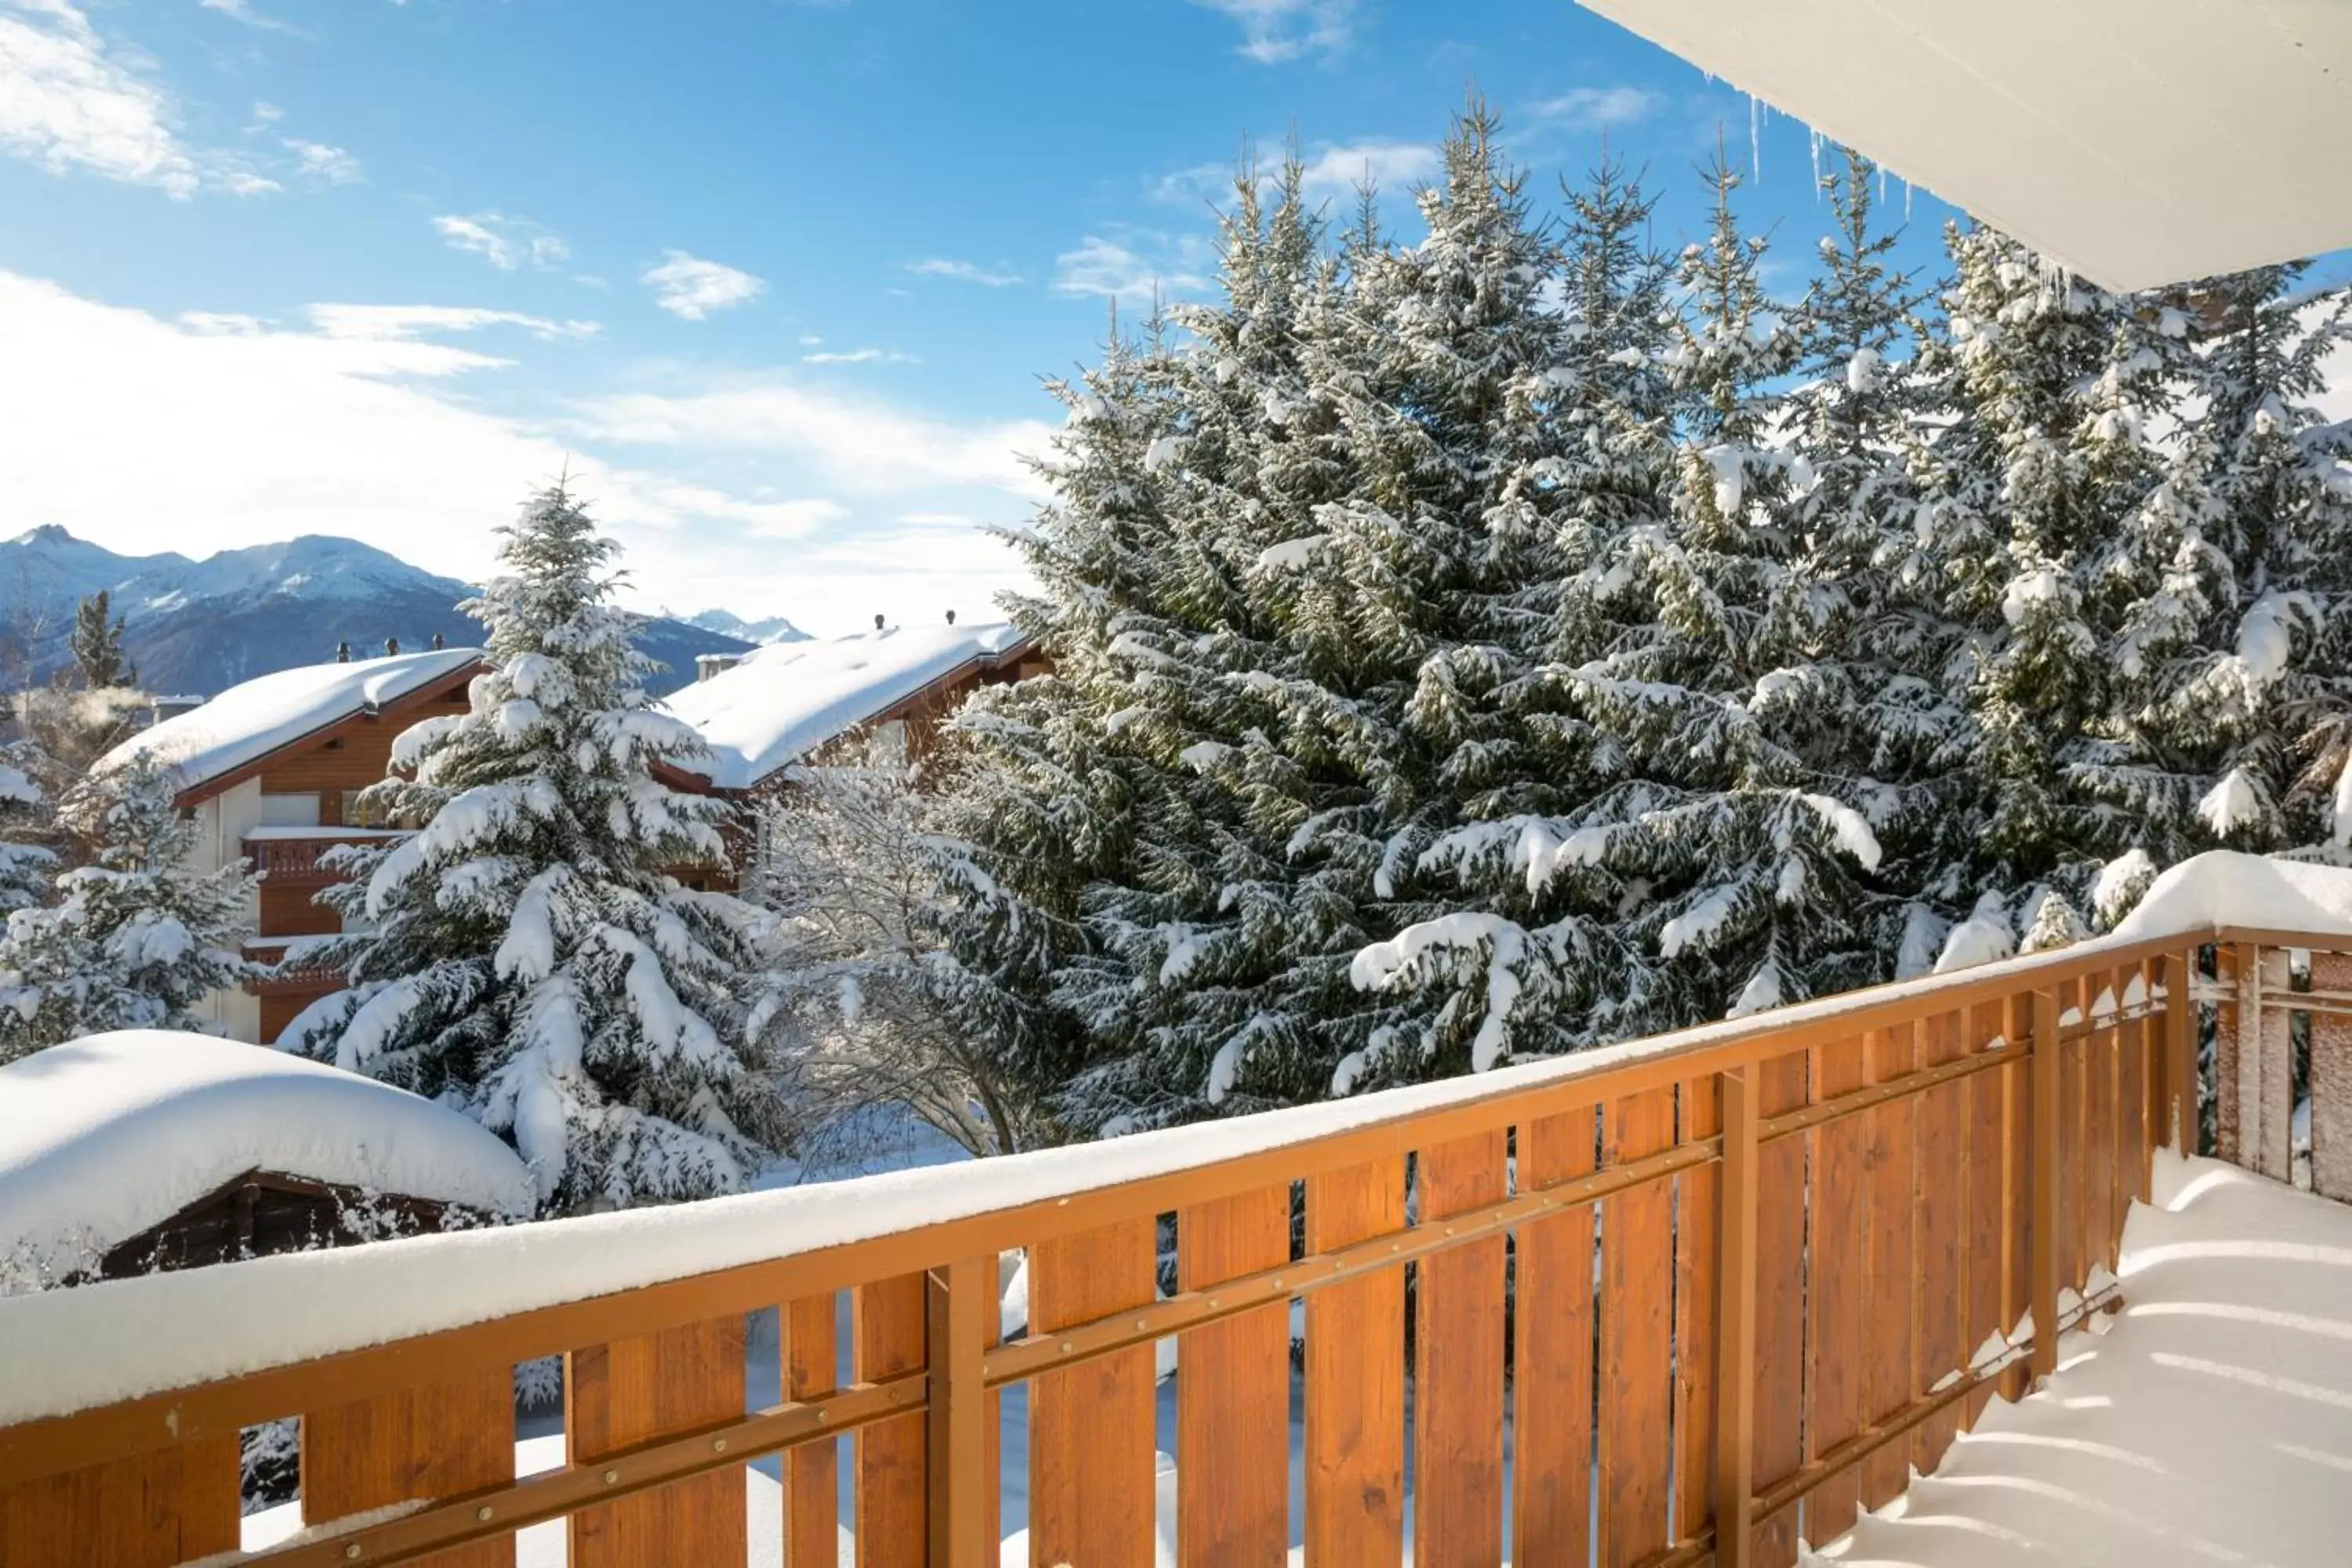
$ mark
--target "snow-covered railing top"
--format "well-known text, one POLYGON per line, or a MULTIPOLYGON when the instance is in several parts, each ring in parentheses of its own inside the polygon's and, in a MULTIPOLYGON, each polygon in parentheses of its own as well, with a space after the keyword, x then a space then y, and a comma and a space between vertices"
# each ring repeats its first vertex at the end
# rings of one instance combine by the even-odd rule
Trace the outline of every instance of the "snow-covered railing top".
POLYGON ((528 1173, 511 1150, 469 1118, 404 1090, 258 1046, 183 1033, 134 1029, 97 1035, 36 1053, 0 1068, 0 1263, 35 1278, 64 1278, 245 1174, 264 1172, 345 1187, 463 1205, 490 1215, 527 1215, 532 1201, 528 1173))
POLYGON ((751 790, 777 771, 971 666, 994 663, 1019 650, 1025 638, 1009 623, 890 628, 838 638, 773 644, 756 648, 732 668, 667 697, 667 710, 699 731, 711 753, 709 760, 690 764, 722 790, 751 790))
MULTIPOLYGON (((441 1235, 0 1300, 0 1427, 574 1303, 804 1259, 990 1216, 1018 1216, 1022 1245, 1041 1228, 1070 1230, 1133 1207, 1140 1184, 1202 1170, 1230 1168, 1233 1191, 1278 1164, 1293 1173, 1311 1163, 1317 1146, 1392 1128, 1399 1152, 1443 1134, 1452 1114, 1465 1128, 1499 1101, 1559 1089, 1619 1096, 1881 1026, 1999 998, 2047 980, 2170 952, 2237 928, 2352 938, 2352 872, 2234 855, 2206 855, 2172 870, 2158 881, 2116 933, 2064 949, 1784 1007, 1766 1014, 1429 1085, 969 1164, 889 1173, 849 1181, 667 1207, 441 1235)), ((772 1302, 780 1297, 745 1279, 709 1294, 714 1301, 772 1302)))
POLYGON ((332 724, 387 706, 462 671, 481 659, 478 648, 445 648, 343 662, 322 663, 278 671, 235 686, 195 708, 164 721, 123 742, 94 763, 93 772, 108 773, 143 758, 170 770, 181 793, 199 790, 332 724))

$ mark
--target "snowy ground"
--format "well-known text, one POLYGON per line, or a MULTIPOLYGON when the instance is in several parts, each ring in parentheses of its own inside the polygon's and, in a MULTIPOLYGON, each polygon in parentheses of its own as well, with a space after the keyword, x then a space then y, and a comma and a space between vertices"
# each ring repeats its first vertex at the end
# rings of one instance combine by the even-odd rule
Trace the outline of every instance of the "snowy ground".
POLYGON ((2098 1568, 2235 1563, 2316 1568, 2352 1561, 2352 1206, 2318 1199, 2219 1163, 2159 1157, 2156 1208, 2136 1208, 2125 1237, 2124 1309, 2102 1334, 2075 1333, 2061 1343, 2061 1371, 2043 1391, 2015 1405, 1995 1404, 1977 1431, 1958 1441, 1937 1473, 1818 1556, 1843 1568, 1985 1568, 2027 1562, 2098 1568))

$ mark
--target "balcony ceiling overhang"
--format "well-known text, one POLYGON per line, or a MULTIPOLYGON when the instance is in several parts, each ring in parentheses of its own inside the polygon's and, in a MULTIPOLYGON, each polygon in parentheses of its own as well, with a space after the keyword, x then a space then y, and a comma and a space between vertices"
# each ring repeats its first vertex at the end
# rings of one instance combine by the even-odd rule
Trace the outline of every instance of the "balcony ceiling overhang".
POLYGON ((1582 4, 2032 246, 2084 278, 2119 290, 2152 287, 2352 246, 2352 5, 2344 0, 1580 0, 1582 4))

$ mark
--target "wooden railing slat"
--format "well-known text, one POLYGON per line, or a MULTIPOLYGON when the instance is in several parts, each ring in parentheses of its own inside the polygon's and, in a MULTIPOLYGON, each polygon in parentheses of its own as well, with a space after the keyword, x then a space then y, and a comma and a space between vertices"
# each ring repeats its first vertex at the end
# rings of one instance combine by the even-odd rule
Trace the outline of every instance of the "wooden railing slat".
MULTIPOLYGON (((1334 1564, 1398 1561, 1402 1552, 1404 1312, 1402 1275, 1393 1270, 1320 1291, 1308 1298, 1306 1310, 1306 1547, 1308 1563, 1334 1564)), ((1318 1253, 1403 1229, 1404 1167, 1401 1157, 1309 1178, 1307 1190, 1307 1246, 1318 1253)))
MULTIPOLYGON (((1811 1247, 1809 1350, 1811 1370, 1807 1454, 1817 1458, 1853 1437, 1864 1426, 1866 1358, 1867 1128, 1864 1118, 1847 1117, 1815 1130, 1812 1155, 1812 1198, 1816 1213, 1811 1247)), ((1823 1545, 1853 1526, 1858 1512, 1860 1477, 1850 1468, 1824 1479, 1808 1500, 1808 1537, 1823 1545)), ((1864 1087, 1868 1080, 1864 1041, 1858 1037, 1822 1047, 1816 1057, 1816 1098, 1828 1099, 1864 1087)), ((1973 1086, 1992 1085, 1993 1074, 1968 1080, 1973 1086)))
POLYGON ((0 1489, 0 1568, 161 1568, 236 1549, 239 1543, 239 1447, 235 1437, 208 1437, 194 1443, 158 1448, 0 1489))
POLYGON ((2294 1099, 2290 1015, 2284 1004, 2290 994, 2289 958, 2284 950, 2263 950, 2261 961, 2260 991, 2264 1002, 2259 1016, 2259 1089, 2261 1108, 2260 1139, 2254 1149, 2253 1169, 2259 1173, 2282 1182, 2292 1180, 2292 1114, 2294 1099))
MULTIPOLYGON (((886 1568, 921 1562, 929 1541, 927 1436, 923 1414, 914 1412, 860 1430, 853 1440, 855 1533, 859 1568, 886 1568)), ((873 1382, 920 1369, 926 1364, 929 1316, 928 1275, 908 1273, 856 1288, 852 1295, 852 1362, 854 1375, 862 1382, 873 1382)))
MULTIPOLYGON (((306 1524, 316 1525, 411 1500, 437 1499, 514 1479, 514 1386, 512 1375, 484 1374, 305 1414, 301 1423, 299 1468, 302 1511, 306 1524)), ((443 1552, 431 1559, 434 1568, 508 1568, 516 1559, 511 1536, 443 1552)))
MULTIPOLYGON (((1414 1345, 1415 1563, 1433 1568, 1481 1568, 1502 1561, 1505 1239, 1499 1233, 1423 1259, 1418 1266, 1414 1345)), ((1416 1159, 1421 1225, 1443 1226, 1447 1217, 1507 1196, 1506 1139, 1499 1131, 1423 1149, 1416 1159)))
MULTIPOLYGON (((1150 1568, 1155 1552, 1153 1350, 1146 1344, 1041 1376, 1031 1384, 1030 1531, 1033 1564, 1048 1568, 1066 1563, 1102 1568, 1150 1568)), ((1041 1243, 1030 1254, 1033 1331, 1047 1333, 1126 1309, 1148 1305, 1156 1296, 1157 1217, 1140 1216, 1118 1225, 1041 1243)), ((877 1568, 912 1558, 876 1558, 877 1568)))
MULTIPOLYGON (((2109 1227, 2119 1249, 2120 1236, 2132 1202, 2148 1196, 2152 1143, 2149 1139, 2149 1085, 2152 1080, 2148 1046, 2155 1033, 2147 1018, 2134 1016, 2122 1023, 2118 1028, 2116 1106, 2118 1121, 2119 1158, 2109 1227)), ((2136 983, 2145 994, 2149 978, 2147 963, 2137 963, 2116 971, 2116 986, 2119 998, 2136 983)), ((2111 1255, 2109 1264, 2112 1268, 2117 1260, 2111 1255)))
MULTIPOLYGON (((783 1457, 784 1568, 838 1568, 838 1442, 827 1441, 800 1446, 783 1457)), ((832 1394, 838 1384, 838 1301, 834 1294, 826 1294, 787 1303, 781 1310, 782 1394, 787 1400, 804 1401, 832 1394)))
POLYGON ((929 1568, 989 1568, 1001 1555, 987 1500, 998 1490, 998 1477, 987 1459, 986 1422, 990 1408, 983 1380, 987 1318, 999 1312, 998 1259, 992 1256, 956 1261, 928 1273, 928 1330, 927 1473, 930 1482, 929 1568))
MULTIPOLYGON (((2120 1028, 2112 1024, 2096 1027, 2084 1044, 2084 1171, 2083 1274, 2075 1278, 2077 1287, 2092 1267, 2113 1268, 2117 1172, 2121 1163, 2120 1076, 2120 1028)), ((2110 976, 2101 973, 2084 982, 2084 992, 2094 1000, 2110 985, 2110 976)))
MULTIPOLYGON (((745 1412, 744 1318, 732 1315, 571 1352, 566 1364, 566 1436, 570 1463, 581 1465, 652 1439, 741 1417, 745 1412)), ((746 1562, 748 1548, 745 1484, 740 1470, 730 1468, 676 1483, 650 1493, 583 1510, 570 1518, 570 1568, 629 1568, 651 1561, 688 1562, 718 1567, 746 1562)))
MULTIPOLYGON (((1918 1146, 1915 1175, 1918 1198, 1916 1276, 1923 1283, 1916 1297, 1918 1331, 1912 1396, 1916 1398, 1950 1373, 1964 1370, 1969 1347, 1964 1343, 1966 1202, 1969 1192, 1965 1084, 1947 1084, 1921 1096, 1917 1115, 1918 1146)), ((1914 1428, 1911 1462, 1923 1473, 1932 1471, 1957 1434, 1959 1410, 1948 1405, 1914 1428)), ((1945 1013, 1927 1017, 1921 1031, 1922 1066, 1936 1067, 1964 1055, 1964 1015, 1945 1013)))
MULTIPOLYGON (((1177 1384, 1178 1552, 1184 1568, 1280 1561, 1288 1545, 1289 1302, 1279 1300, 1248 1314, 1186 1332, 1180 1339, 1177 1384)), ((1291 1191, 1287 1184, 1178 1211, 1179 1287, 1197 1290, 1288 1261, 1291 1250, 1291 1191)))
MULTIPOLYGON (((2089 1038, 2081 1036, 2061 1044, 2060 1118, 2058 1182, 2058 1280, 2062 1289, 2084 1278, 2088 1265, 2088 1173, 2091 1164, 2087 1061, 2091 1051, 2089 1038)), ((2088 1014, 2091 990, 2082 978, 2069 980, 2058 992, 2061 1016, 2071 1010, 2088 1014)))
POLYGON ((2029 1300, 2033 1330, 2030 1361, 2032 1375, 2037 1382, 2055 1369, 2057 1305, 2062 1256, 2061 1211, 2063 1058, 2059 1045, 2060 990, 2036 992, 2032 1002, 2032 1031, 2029 1232, 2029 1300))
MULTIPOLYGON (((1715 1512, 1714 1467, 1718 1379, 1715 1345, 1719 1302, 1721 1171, 1714 1163, 1681 1173, 1676 1179, 1675 1415, 1677 1450, 1675 1535, 1683 1541, 1696 1537, 1715 1512)), ((1678 1090, 1679 1143, 1702 1142, 1722 1132, 1722 1088, 1718 1074, 1683 1084, 1678 1090)))
POLYGON ((1717 1097, 1723 1134, 1723 1158, 1717 1210, 1718 1258, 1715 1350, 1718 1397, 1711 1473, 1716 1507, 1713 1559, 1717 1568, 1750 1568, 1754 1556, 1753 1505, 1755 1494, 1754 1410, 1758 1273, 1759 1095, 1756 1068, 1748 1068, 1719 1076, 1717 1097))
MULTIPOLYGON (((1906 1100, 1877 1107, 1865 1113, 1869 1153, 1867 1279, 1865 1319, 1871 1328, 1864 1405, 1873 1421, 1889 1416, 1907 1405, 1916 1381, 1914 1370, 1916 1190, 1915 1178, 1916 1103, 1906 1100)), ((1911 1069, 1915 1058, 1915 1026, 1900 1026, 1869 1032, 1865 1044, 1866 1063, 1872 1082, 1884 1082, 1911 1069)), ((1875 1510, 1905 1489, 1908 1455, 1896 1444, 1876 1451, 1863 1468, 1863 1506, 1875 1510)))
MULTIPOLYGON (((1623 1568, 1664 1548, 1669 1541, 1669 1473, 1673 1457, 1671 1335, 1673 1188, 1664 1180, 1606 1198, 1601 1205, 1601 1403, 1600 1474, 1602 1568, 1623 1568)), ((1614 1100, 1602 1107, 1603 1163, 1619 1164, 1666 1149, 1675 1140, 1675 1094, 1669 1086, 1614 1100)))
MULTIPOLYGON (((1514 1542, 1517 1560, 1530 1564, 1589 1563, 1594 1402, 1594 1207, 1586 1203, 1523 1226, 1516 1235, 1514 1542)), ((1533 1120, 1517 1130, 1517 1171, 1523 1190, 1574 1178, 1595 1168, 1596 1115, 1590 1110, 1533 1120)))
MULTIPOLYGON (((1960 1343, 1970 1359, 1991 1334, 2006 1330, 2002 1309, 2005 1271, 2003 1252, 2012 1216, 2007 1204, 2004 1164, 2006 1152, 2004 1072, 1980 1074, 1968 1080, 1963 1133, 1967 1154, 1965 1270, 1960 1343)), ((2003 1009, 1997 1004, 1981 1004, 1969 1010, 1966 1045, 1971 1054, 1986 1051, 1995 1039, 2007 1039, 2003 1009)), ((1962 1426, 1972 1426, 1994 1394, 1987 1385, 1973 1392, 1962 1405, 1962 1426)))
MULTIPOLYGON (((2310 1023, 2309 1093, 2312 1106, 2311 1151, 2313 1190, 2323 1196, 2352 1202, 2352 1016, 2314 1013, 2310 1023)), ((2312 963, 2314 990, 2352 991, 2352 954, 2314 953, 2312 963)))
POLYGON ((2241 1010, 2258 971, 2250 951, 2234 944, 2220 944, 2216 951, 2216 979, 2222 994, 2217 1007, 2214 1074, 2216 1121, 2215 1155, 2223 1162, 2251 1166, 2250 1151, 2242 1147, 2242 1101, 2259 1098, 2247 1094, 2241 1065, 2241 1010))
MULTIPOLYGON (((1806 1394, 1804 1349, 1808 1202, 1805 1140, 1792 1138, 1767 1144, 1759 1151, 1758 1175, 1758 1288, 1756 1326, 1756 1387, 1754 1415, 1755 1477, 1760 1489, 1796 1472, 1804 1462, 1802 1427, 1806 1394)), ((1800 1052, 1759 1064, 1756 1071, 1759 1114, 1768 1118, 1802 1108, 1813 1076, 1808 1053, 1800 1052)), ((1798 1510, 1793 1507, 1757 1518, 1752 1561, 1757 1568, 1793 1568, 1798 1548, 1798 1510)))

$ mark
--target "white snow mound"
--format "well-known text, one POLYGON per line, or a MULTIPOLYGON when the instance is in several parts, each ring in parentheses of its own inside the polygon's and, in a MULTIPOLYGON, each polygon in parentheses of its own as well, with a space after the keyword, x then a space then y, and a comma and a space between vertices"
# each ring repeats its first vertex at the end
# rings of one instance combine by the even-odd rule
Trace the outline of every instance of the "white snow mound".
POLYGON ((0 1258, 64 1274, 250 1172, 260 1171, 461 1205, 508 1216, 530 1213, 531 1187, 527 1171, 510 1149, 471 1119, 400 1089, 257 1046, 172 1031, 135 1030, 98 1035, 54 1047, 0 1068, 0 1258))
POLYGON ((2352 870, 2230 851, 2210 851, 2173 866, 2158 876, 2129 915, 2116 924, 2112 936, 2126 941, 2228 926, 2305 931, 2315 934, 2352 934, 2352 870))

